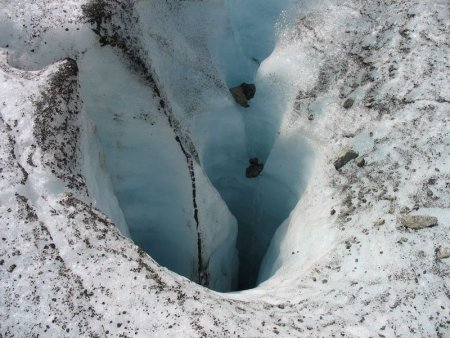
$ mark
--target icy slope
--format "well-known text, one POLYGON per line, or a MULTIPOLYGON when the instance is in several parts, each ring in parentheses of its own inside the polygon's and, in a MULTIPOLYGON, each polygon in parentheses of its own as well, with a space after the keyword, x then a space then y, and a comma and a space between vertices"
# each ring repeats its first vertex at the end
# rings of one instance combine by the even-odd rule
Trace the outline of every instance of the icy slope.
MULTIPOLYGON (((2 58, 0 65, 1 159, 0 332, 6 336, 275 336, 449 336, 449 260, 436 257, 435 249, 450 246, 449 145, 449 9, 446 1, 414 2, 305 1, 247 2, 256 15, 247 15, 249 8, 234 1, 225 2, 102 1, 91 3, 91 26, 83 15, 82 2, 2 1, 0 11, 2 58), (258 279, 262 284, 252 290, 230 294, 215 293, 157 265, 146 253, 120 234, 134 231, 128 219, 155 217, 149 225, 171 226, 195 218, 194 190, 199 219, 210 219, 191 232, 178 227, 163 249, 186 248, 198 268, 198 248, 191 243, 202 233, 203 252, 211 258, 208 266, 215 277, 232 262, 234 219, 225 206, 235 215, 240 227, 248 219, 256 229, 266 224, 275 235, 272 241, 268 231, 256 258, 264 256, 258 279), (235 106, 227 87, 244 80, 254 75, 258 93, 247 111, 235 106), (331 163, 342 147, 352 147, 365 157, 366 165, 358 168, 353 160, 338 172, 331 163), (400 226, 404 214, 436 215, 438 226, 415 231, 400 226), (259 156, 266 164, 263 175, 250 183, 243 174, 250 156, 259 156), (146 192, 138 201, 148 198, 145 207, 133 210, 135 202, 128 196, 146 192), (265 30, 270 41, 265 44, 250 34, 265 30), (289 16, 279 14, 282 5, 287 5, 289 16), (253 57, 267 58, 258 66, 253 57), (272 25, 278 20, 278 34, 272 25)), ((255 244, 255 240, 242 241, 238 234, 238 250, 255 244)), ((187 255, 177 255, 178 260, 163 263, 186 265, 187 255)), ((190 278, 202 280, 195 270, 190 278)))
POLYGON ((131 238, 162 265, 193 280, 199 281, 216 290, 228 291, 236 286, 236 255, 235 250, 236 222, 197 164, 192 168, 195 179, 195 195, 193 196, 190 173, 187 169, 185 155, 175 139, 176 135, 170 127, 164 114, 158 109, 159 101, 151 97, 144 82, 129 72, 127 68, 110 49, 91 49, 79 61, 81 96, 84 100, 84 106, 96 127, 95 134, 102 142, 105 161, 105 166, 111 178, 115 192, 128 223, 131 238), (205 262, 204 271, 199 271, 198 262, 199 255, 205 262), (208 272, 208 276, 198 276, 208 272), (193 197, 196 209, 194 213, 193 197))

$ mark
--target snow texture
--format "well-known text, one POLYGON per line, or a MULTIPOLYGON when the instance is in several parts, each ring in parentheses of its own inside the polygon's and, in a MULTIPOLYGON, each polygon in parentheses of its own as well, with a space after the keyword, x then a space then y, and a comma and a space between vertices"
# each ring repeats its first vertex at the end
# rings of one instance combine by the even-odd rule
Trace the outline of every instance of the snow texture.
POLYGON ((441 247, 450 247, 450 97, 449 64, 450 11, 448 1, 388 1, 324 0, 242 1, 232 0, 180 1, 138 0, 0 1, 0 337, 132 337, 252 337, 271 336, 330 337, 450 337, 450 261, 435 254, 441 247), (243 82, 256 83, 256 95, 248 109, 237 106, 227 89, 243 82), (404 215, 437 217, 437 226, 413 231, 400 222, 404 215), (341 149, 351 148, 366 160, 361 168, 352 160, 338 171, 332 165, 341 149), (250 181, 244 171, 252 156, 264 163, 262 175, 250 181), (224 293, 217 292, 255 287, 249 290, 224 293), (343 105, 351 97, 353 106, 343 105))

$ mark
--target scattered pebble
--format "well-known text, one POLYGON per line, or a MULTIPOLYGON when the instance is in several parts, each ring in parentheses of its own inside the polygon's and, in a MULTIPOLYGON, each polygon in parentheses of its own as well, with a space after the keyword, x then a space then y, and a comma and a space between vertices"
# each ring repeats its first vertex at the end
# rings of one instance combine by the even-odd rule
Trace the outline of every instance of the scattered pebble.
POLYGON ((242 83, 242 84, 236 87, 230 88, 230 92, 235 100, 238 104, 245 108, 249 107, 248 101, 254 97, 256 92, 256 88, 254 84, 252 84, 242 83))
POLYGON ((365 159, 364 157, 360 157, 356 159, 356 165, 361 168, 362 167, 364 167, 366 162, 365 163, 365 159))
POLYGON ((401 224, 406 227, 408 228, 417 230, 438 225, 438 220, 436 217, 428 216, 416 215, 414 216, 408 215, 401 217, 401 224))
POLYGON ((439 247, 436 252, 436 256, 440 259, 445 259, 450 257, 450 248, 446 247, 439 247))
POLYGON ((354 99, 352 98, 348 98, 348 99, 344 101, 343 106, 346 109, 348 109, 352 107, 354 103, 354 99))
POLYGON ((396 196, 390 195, 384 195, 380 198, 383 200, 391 201, 391 202, 395 200, 396 200, 396 196))
POLYGON ((353 159, 357 158, 359 155, 357 152, 351 149, 343 149, 338 155, 335 161, 334 162, 335 169, 338 170, 348 163, 350 161, 353 159))

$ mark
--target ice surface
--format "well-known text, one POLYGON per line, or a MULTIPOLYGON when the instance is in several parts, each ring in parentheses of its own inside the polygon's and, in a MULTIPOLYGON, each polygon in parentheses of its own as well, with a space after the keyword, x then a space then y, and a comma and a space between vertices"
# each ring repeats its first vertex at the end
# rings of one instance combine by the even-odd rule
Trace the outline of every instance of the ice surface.
MULTIPOLYGON (((449 10, 447 1, 297 1, 277 24, 278 34, 272 29, 284 1, 100 1, 112 10, 113 25, 105 18, 103 34, 118 34, 135 46, 149 69, 166 101, 181 124, 181 132, 191 137, 200 157, 193 166, 196 179, 199 228, 203 237, 202 251, 212 287, 223 291, 234 287, 236 222, 225 204, 237 214, 247 212, 259 221, 251 224, 265 242, 276 231, 267 249, 254 289, 228 294, 214 293, 162 268, 129 240, 120 235, 109 220, 94 207, 102 209, 126 232, 125 223, 154 242, 155 256, 175 259, 188 250, 179 267, 197 281, 198 235, 193 214, 192 187, 185 160, 162 113, 157 111, 153 90, 129 64, 130 59, 116 47, 101 45, 81 14, 81 1, 32 0, 22 1, 3 0, 0 7, 0 45, 9 55, 9 63, 0 59, 0 224, 2 235, 0 243, 0 319, 6 336, 116 336, 288 336, 376 336, 399 337, 448 335, 448 288, 450 261, 436 257, 435 249, 449 244, 449 130, 448 31, 449 10), (35 69, 69 55, 80 64, 81 90, 91 121, 86 121, 83 110, 76 111, 82 131, 80 181, 86 180, 88 192, 68 187, 67 182, 54 176, 66 168, 56 166, 52 152, 42 152, 32 131, 41 111, 35 107, 61 62, 34 73, 10 68, 35 69), (244 81, 257 83, 257 95, 247 110, 235 105, 227 88, 244 81), (402 229, 398 220, 406 213, 437 216, 440 225, 420 231, 402 229), (352 146, 367 159, 362 169, 351 162, 338 173, 331 163, 341 148, 352 146), (256 155, 266 166, 261 176, 249 182, 244 175, 249 158, 256 155), (170 239, 164 249, 145 229, 170 239), (138 220, 153 219, 150 229, 128 221, 135 216, 138 220), (342 104, 349 96, 355 100, 353 107, 344 110, 342 104), (373 107, 366 106, 367 98, 373 98, 373 107), (263 217, 280 221, 264 223, 263 217)), ((68 107, 78 101, 76 85, 70 102, 59 102, 56 113, 69 116, 68 107)), ((250 251, 251 238, 242 249, 255 257, 264 255, 264 250, 250 251)), ((255 268, 244 278, 245 283, 257 277, 255 268)))
MULTIPOLYGON (((186 277, 198 281, 199 267, 198 229, 202 237, 202 259, 209 263, 210 287, 222 291, 231 290, 236 279, 236 255, 235 248, 236 228, 235 221, 218 195, 214 191, 200 168, 196 170, 200 230, 195 222, 191 181, 184 156, 164 115, 158 110, 157 102, 143 83, 134 75, 127 68, 111 49, 92 49, 79 61, 81 92, 86 108, 95 125, 95 135, 101 142, 103 150, 96 155, 104 157, 104 168, 109 174, 116 196, 124 213, 131 237, 136 243, 162 265, 186 277)), ((108 192, 104 191, 106 197, 108 192)))
POLYGON ((83 125, 84 129, 82 133, 83 138, 82 141, 83 164, 86 182, 95 207, 108 215, 124 235, 130 237, 130 232, 124 217, 123 213, 113 189, 108 171, 104 161, 103 151, 99 143, 97 135, 95 131, 95 126, 90 119, 85 116, 83 125))
MULTIPOLYGON (((227 1, 224 6, 208 2, 199 4, 182 3, 172 6, 150 2, 141 2, 138 7, 141 31, 140 42, 147 54, 166 92, 176 116, 190 132, 205 172, 239 223, 238 238, 240 289, 250 288, 255 285, 260 263, 276 229, 289 214, 298 201, 306 184, 310 158, 304 155, 313 153, 307 142, 296 136, 278 137, 284 114, 289 110, 298 90, 292 71, 297 61, 294 56, 286 58, 286 51, 282 51, 268 61, 264 62, 275 47, 276 35, 276 23, 280 21, 281 12, 291 5, 292 1, 260 3, 227 1), (228 92, 228 88, 241 83, 255 81, 257 92, 248 109, 237 106, 228 92), (250 182, 244 175, 250 157, 258 157, 266 166, 262 176, 250 182), (251 15, 250 9, 257 10, 260 15, 251 15)), ((307 82, 308 73, 302 81, 307 82)))

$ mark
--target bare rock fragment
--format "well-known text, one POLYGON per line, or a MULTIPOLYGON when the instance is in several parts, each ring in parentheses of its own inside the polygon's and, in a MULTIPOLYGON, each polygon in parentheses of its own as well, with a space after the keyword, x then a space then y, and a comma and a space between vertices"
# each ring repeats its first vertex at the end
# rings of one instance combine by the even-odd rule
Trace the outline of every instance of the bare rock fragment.
POLYGON ((250 162, 250 166, 246 168, 246 177, 249 178, 254 178, 258 177, 261 173, 264 167, 264 166, 261 162, 260 164, 257 158, 252 158, 248 161, 250 162))
POLYGON ((338 155, 334 163, 336 170, 338 170, 348 163, 350 161, 358 157, 359 155, 357 152, 351 149, 343 149, 338 155))
POLYGON ((360 166, 360 168, 365 166, 366 162, 365 163, 365 159, 364 157, 360 157, 356 159, 356 163, 359 168, 360 166))
POLYGON ((364 106, 368 108, 372 108, 375 102, 375 98, 373 96, 369 96, 365 99, 364 106))
POLYGON ((234 87, 230 89, 230 91, 233 97, 237 103, 243 107, 249 107, 248 101, 254 97, 256 92, 256 86, 253 84, 242 83, 240 86, 234 87))
POLYGON ((380 199, 392 202, 396 200, 397 198, 398 197, 391 195, 387 194, 380 197, 382 198, 380 199))
POLYGON ((450 257, 450 248, 446 247, 440 247, 436 250, 436 254, 437 258, 441 259, 445 259, 450 257))
POLYGON ((348 109, 352 107, 354 103, 354 99, 353 98, 349 98, 345 100, 343 104, 343 107, 346 109, 348 109))
POLYGON ((436 226, 438 223, 438 219, 435 217, 430 216, 414 215, 415 216, 410 215, 406 215, 401 218, 401 224, 406 227, 408 228, 417 230, 422 229, 429 227, 436 226))

